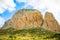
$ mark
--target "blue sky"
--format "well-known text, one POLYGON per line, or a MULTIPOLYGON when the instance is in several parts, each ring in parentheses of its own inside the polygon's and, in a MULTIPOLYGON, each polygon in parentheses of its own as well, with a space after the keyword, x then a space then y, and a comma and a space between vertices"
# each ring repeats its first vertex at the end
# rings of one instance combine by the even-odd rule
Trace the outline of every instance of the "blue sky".
POLYGON ((54 16, 60 25, 60 0, 0 0, 0 27, 2 27, 5 22, 6 21, 11 18, 12 18, 12 17, 15 13, 17 11, 24 8, 31 9, 36 9, 42 12, 42 15, 44 15, 46 11, 52 12, 54 16))

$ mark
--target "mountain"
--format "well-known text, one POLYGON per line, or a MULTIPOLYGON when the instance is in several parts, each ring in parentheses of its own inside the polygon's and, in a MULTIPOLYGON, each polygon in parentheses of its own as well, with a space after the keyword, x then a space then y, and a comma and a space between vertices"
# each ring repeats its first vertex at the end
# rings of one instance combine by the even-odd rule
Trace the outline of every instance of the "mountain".
POLYGON ((21 9, 23 10, 19 10, 19 11, 14 14, 16 15, 13 15, 12 19, 8 20, 5 24, 1 29, 4 29, 2 30, 7 29, 11 27, 17 30, 27 29, 39 27, 43 27, 44 29, 49 30, 55 32, 60 32, 60 28, 58 23, 55 18, 51 12, 46 12, 44 18, 43 17, 43 16, 40 11, 39 11, 35 9, 21 9))
POLYGON ((26 10, 28 9, 24 9, 20 11, 19 11, 13 16, 12 21, 13 24, 15 29, 20 29, 18 30, 23 29, 36 27, 38 26, 38 27, 42 26, 43 22, 43 17, 40 11, 33 9, 32 10, 30 9, 26 10))
POLYGON ((13 15, 13 17, 7 21, 6 21, 4 25, 0 30, 0 40, 60 40, 60 27, 58 23, 55 18, 51 12, 46 12, 44 18, 43 17, 43 16, 40 11, 39 11, 35 9, 21 9, 23 10, 19 10, 19 11, 14 14, 16 15, 13 15))

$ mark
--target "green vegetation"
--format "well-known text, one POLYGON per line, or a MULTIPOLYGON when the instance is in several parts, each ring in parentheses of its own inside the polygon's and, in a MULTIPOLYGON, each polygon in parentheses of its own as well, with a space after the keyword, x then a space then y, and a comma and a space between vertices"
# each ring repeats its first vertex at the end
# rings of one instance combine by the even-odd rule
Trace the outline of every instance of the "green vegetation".
POLYGON ((44 29, 42 28, 36 28, 26 29, 20 30, 16 30, 12 28, 10 28, 5 30, 1 32, 0 33, 0 40, 59 40, 60 38, 60 34, 55 33, 44 29))

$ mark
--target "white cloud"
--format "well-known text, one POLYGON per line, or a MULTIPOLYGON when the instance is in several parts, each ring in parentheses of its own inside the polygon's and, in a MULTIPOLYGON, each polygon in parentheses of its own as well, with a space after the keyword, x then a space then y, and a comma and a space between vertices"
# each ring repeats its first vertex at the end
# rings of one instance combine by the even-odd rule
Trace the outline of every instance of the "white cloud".
POLYGON ((15 0, 18 2, 27 2, 29 0, 15 0))
POLYGON ((23 2, 28 3, 24 6, 25 8, 29 5, 30 5, 34 8, 32 9, 37 9, 41 11, 43 14, 44 16, 44 13, 45 12, 48 11, 53 13, 56 19, 59 23, 60 25, 60 17, 59 19, 60 15, 60 0, 15 0, 18 2, 23 2), (43 9, 44 11, 43 13, 43 9))
POLYGON ((15 10, 15 6, 16 6, 14 2, 12 1, 14 0, 0 0, 0 13, 2 13, 6 10, 11 11, 15 10))
POLYGON ((1 17, 0 18, 0 29, 4 24, 5 20, 1 17))

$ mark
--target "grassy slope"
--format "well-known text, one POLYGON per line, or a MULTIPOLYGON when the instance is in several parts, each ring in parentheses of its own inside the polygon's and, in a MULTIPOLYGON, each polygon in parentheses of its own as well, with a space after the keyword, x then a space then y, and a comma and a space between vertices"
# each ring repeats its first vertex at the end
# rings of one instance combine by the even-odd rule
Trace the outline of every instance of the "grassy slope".
POLYGON ((0 35, 0 40, 48 40, 46 39, 51 40, 59 40, 60 38, 60 34, 57 34, 53 32, 46 30, 42 28, 34 28, 21 30, 15 30, 12 28, 8 28, 10 29, 7 29, 1 32, 0 35))

